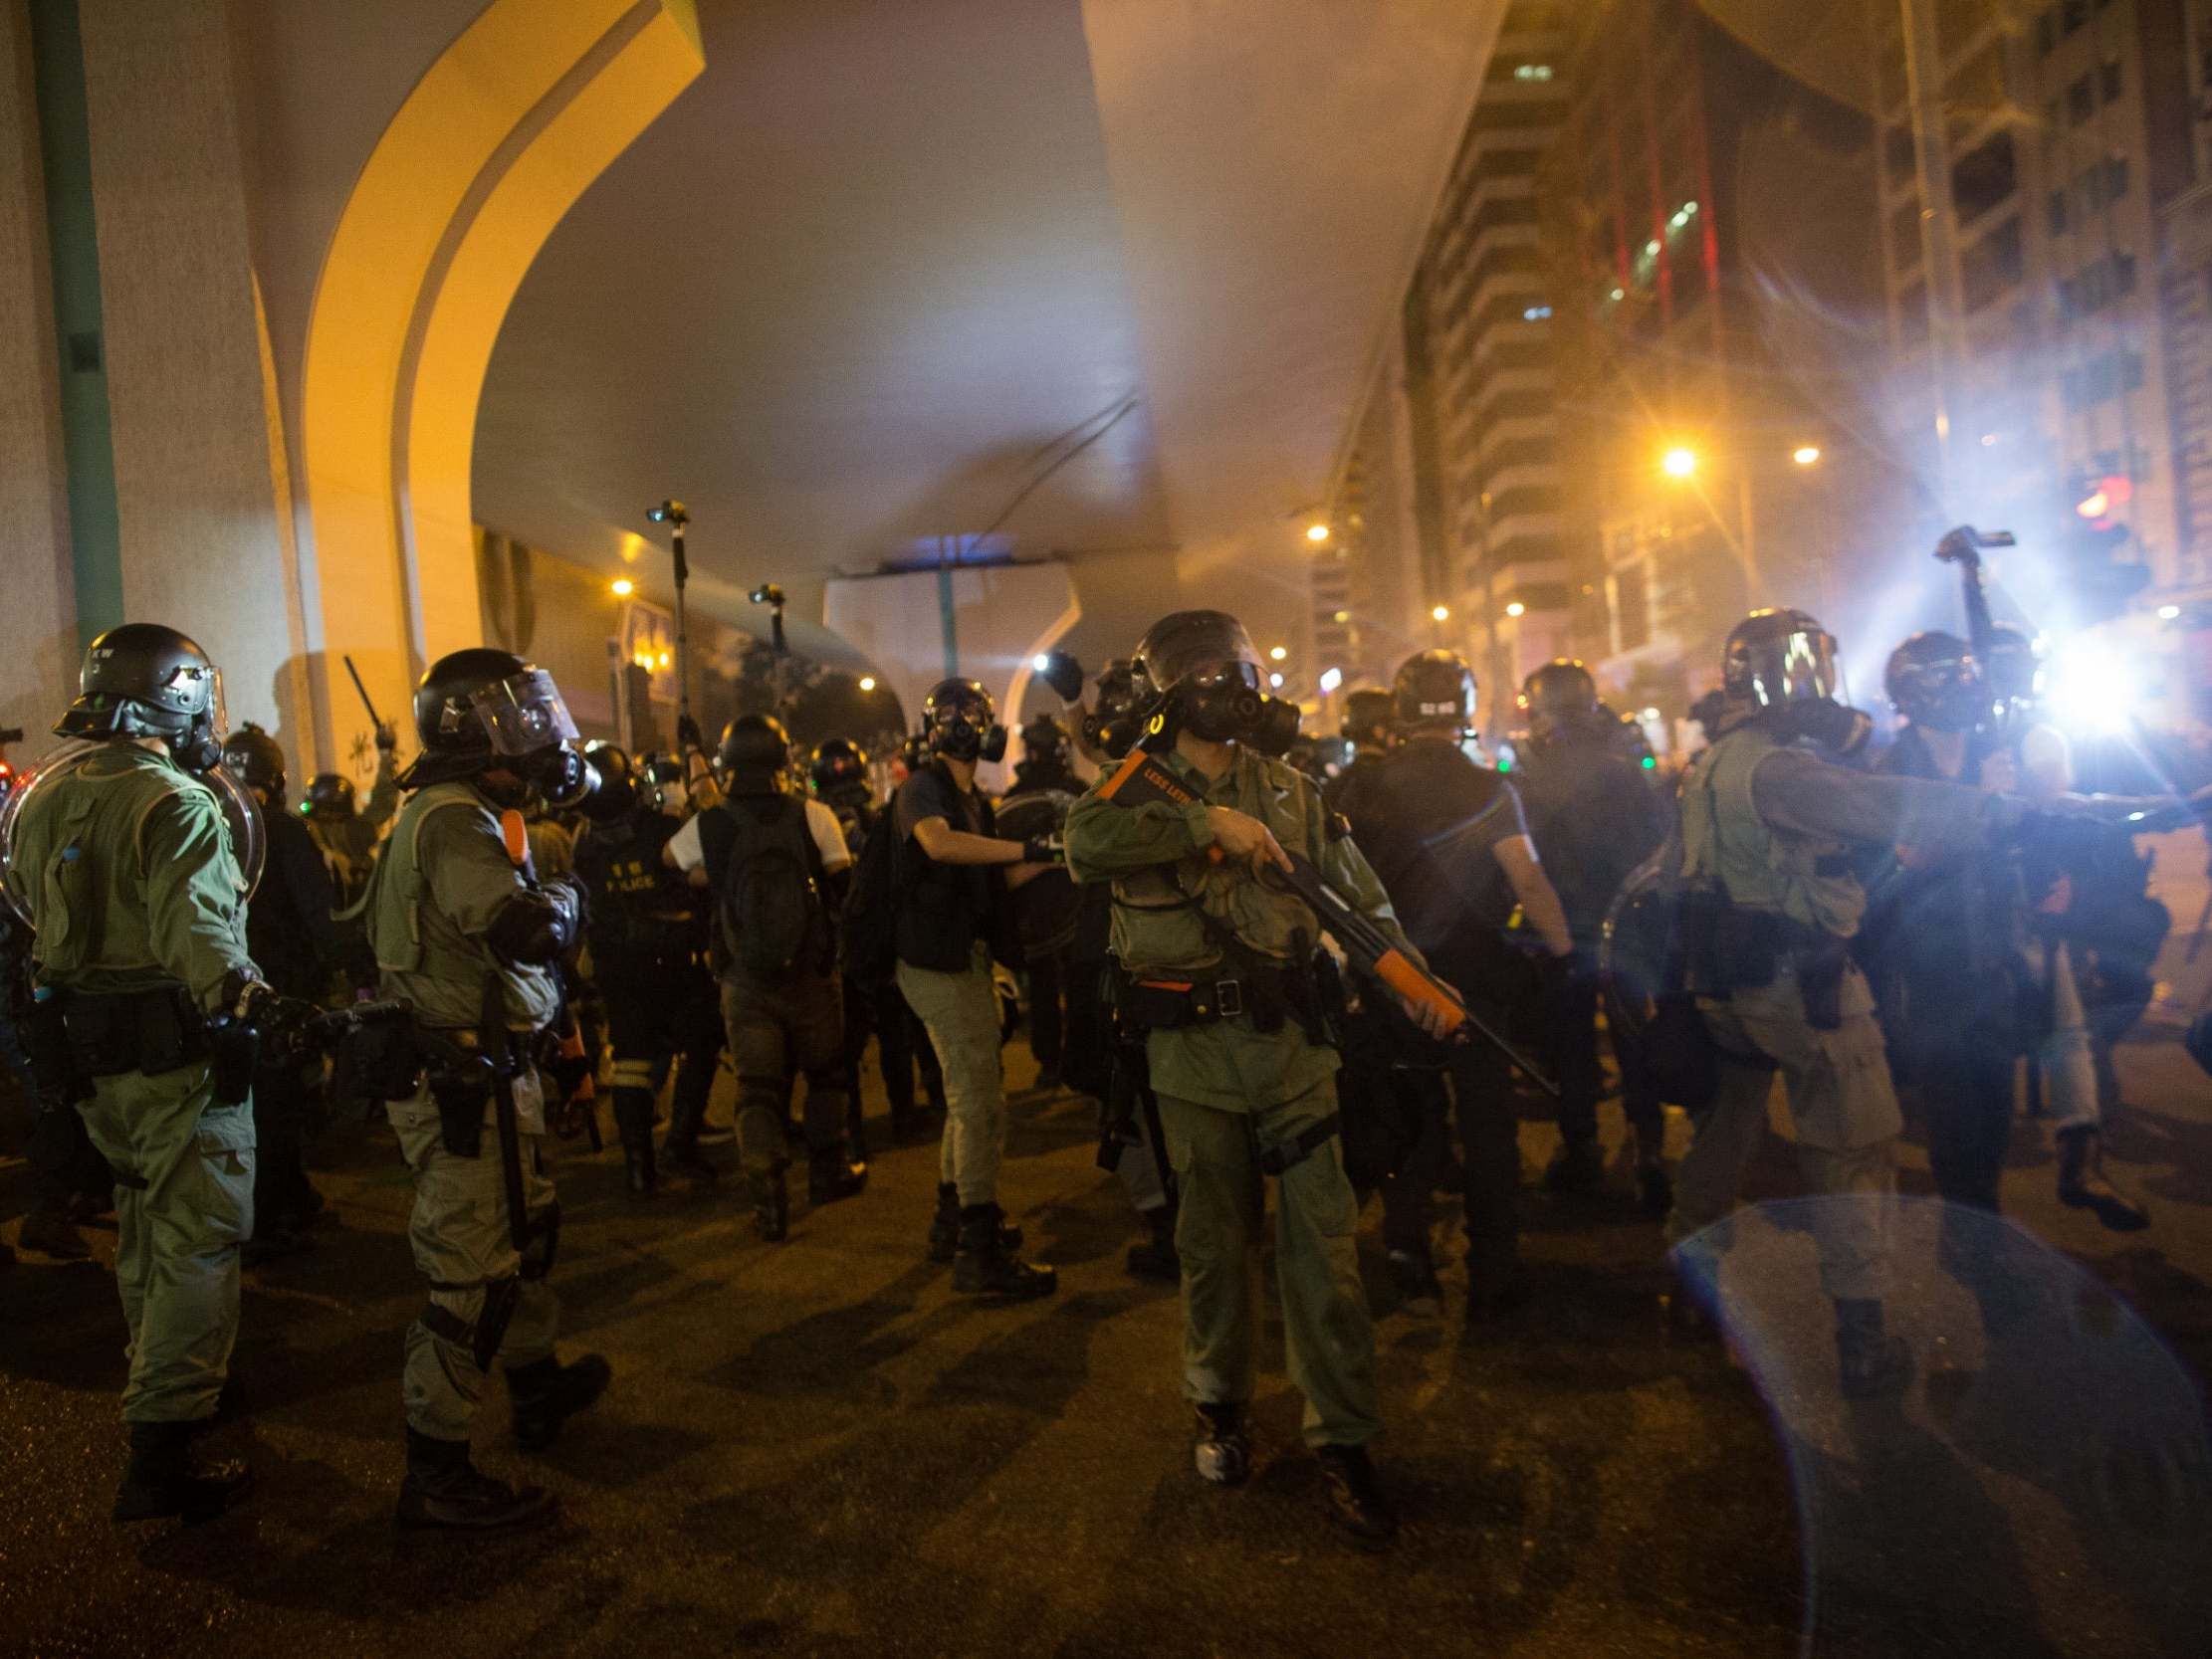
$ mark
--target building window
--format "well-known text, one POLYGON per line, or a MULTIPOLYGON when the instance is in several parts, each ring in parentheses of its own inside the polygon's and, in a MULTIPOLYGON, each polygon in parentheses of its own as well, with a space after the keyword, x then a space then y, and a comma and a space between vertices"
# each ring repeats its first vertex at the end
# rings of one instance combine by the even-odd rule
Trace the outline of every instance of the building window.
POLYGON ((2014 145, 2010 131, 2000 132, 1957 161, 1953 168, 1953 189, 1959 223, 1968 224, 2001 204, 2016 188, 2016 167, 2014 145))
POLYGON ((1888 127, 1884 136, 1884 154, 1886 167, 1892 175, 1900 179, 1913 174, 1915 167, 1915 145, 1913 132, 1908 124, 1888 127))
POLYGON ((1613 587, 1615 633, 1618 649, 1623 652, 1635 651, 1649 643, 1651 636, 1649 593, 1645 567, 1640 563, 1623 566, 1614 574, 1613 587))
POLYGON ((2101 87, 2102 102, 2108 105, 2120 97, 2122 88, 2122 67, 2117 59, 2107 59, 2102 66, 2101 74, 2101 87))
POLYGON ((2084 409, 2141 387, 2144 376, 2144 362, 2139 352, 2103 352, 2080 368, 2069 370, 2062 376, 2062 393, 2065 404, 2071 411, 2084 409))
POLYGON ((1516 67, 1513 73, 1515 80, 1523 82, 1548 82, 1553 79, 1554 72, 1552 66, 1545 64, 1523 64, 1516 67))
POLYGON ((1961 259, 1963 304, 1968 311, 1980 311, 2022 281, 2024 263, 2020 221, 2017 216, 2007 220, 1968 249, 1961 259))

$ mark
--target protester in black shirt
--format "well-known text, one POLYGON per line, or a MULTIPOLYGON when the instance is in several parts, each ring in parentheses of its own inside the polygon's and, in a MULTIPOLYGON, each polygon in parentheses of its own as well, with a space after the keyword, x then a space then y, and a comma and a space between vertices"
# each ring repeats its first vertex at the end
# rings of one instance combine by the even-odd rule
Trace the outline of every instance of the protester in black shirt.
MULTIPOLYGON (((1554 958, 1572 951, 1565 915, 1529 839, 1515 790, 1507 779, 1472 762, 1460 746, 1475 718, 1474 675, 1455 653, 1426 651, 1401 667, 1396 686, 1401 742, 1371 770, 1355 776, 1337 802, 1412 941, 1472 1008, 1497 1019, 1517 960, 1501 933, 1516 901, 1554 958)), ((1517 1120, 1506 1063, 1488 1043, 1465 1043, 1448 1050, 1457 1123, 1464 1147, 1470 1318, 1490 1318, 1524 1299, 1514 1201, 1519 1175, 1517 1120)), ((1402 1294, 1434 1295, 1426 1212, 1433 1154, 1417 1149, 1417 1157, 1386 1190, 1386 1239, 1402 1294)))

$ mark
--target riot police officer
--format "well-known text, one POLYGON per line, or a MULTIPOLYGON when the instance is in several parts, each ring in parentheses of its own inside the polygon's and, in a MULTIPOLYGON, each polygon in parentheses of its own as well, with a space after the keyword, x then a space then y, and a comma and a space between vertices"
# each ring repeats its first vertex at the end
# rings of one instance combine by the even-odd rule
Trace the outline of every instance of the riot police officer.
POLYGON ((422 751, 398 782, 406 795, 366 894, 367 922, 387 996, 409 1000, 420 1028, 421 1080, 387 1102, 387 1114, 416 1186, 409 1236, 430 1299, 407 1333, 402 1381, 408 1459, 396 1516, 403 1527, 487 1530, 530 1524, 547 1516, 553 1499, 538 1486, 512 1487, 473 1468, 468 1438, 494 1357, 505 1366, 517 1440, 528 1451, 552 1444, 566 1418, 594 1403, 611 1378, 609 1365, 595 1353, 563 1365, 553 1354, 560 1310, 547 1281, 557 1239, 557 1201, 544 1155, 546 1091, 534 1058, 561 1014, 557 962, 578 943, 585 915, 583 894, 570 877, 537 878, 502 819, 534 797, 573 806, 588 794, 596 777, 575 747, 577 732, 551 675, 504 651, 472 647, 433 663, 413 694, 413 717, 422 751), (516 1057, 497 1065, 495 1048, 516 1057))
POLYGON ((363 895, 377 848, 400 803, 395 757, 396 731, 388 722, 375 728, 376 764, 368 802, 360 806, 352 780, 337 772, 319 773, 310 779, 303 799, 303 816, 328 869, 337 911, 351 910, 363 895))
POLYGON ((246 882, 222 802, 207 780, 221 761, 224 720, 220 673, 196 643, 170 627, 133 622, 94 639, 82 667, 81 693, 53 729, 64 737, 97 739, 97 749, 29 788, 14 825, 4 879, 33 924, 32 966, 41 1001, 32 1051, 41 1061, 40 1088, 76 1102, 96 1146, 113 1168, 118 1232, 116 1276, 130 1341, 122 1413, 130 1428, 130 1459, 112 1511, 117 1522, 215 1513, 233 1501, 250 1481, 243 1463, 208 1461, 194 1448, 223 1388, 240 1318, 240 1243, 252 1233, 255 1137, 249 1094, 252 1050, 234 1042, 272 997, 247 947, 246 882))
POLYGON ((1347 693, 1340 736, 1351 745, 1351 759, 1325 792, 1332 807, 1340 803, 1347 791, 1356 790, 1386 756, 1394 740, 1398 702, 1393 690, 1377 687, 1361 687, 1347 693))
MULTIPOLYGON (((1834 1304, 1841 1388, 1854 1398, 1895 1392, 1911 1375, 1910 1350, 1884 1327, 1895 1139, 1902 1126, 1868 983, 1848 951, 1867 904, 1851 848, 1902 844, 1936 850, 1973 850, 2012 830, 2024 813, 2018 802, 1966 786, 1867 773, 1835 761, 1865 740, 1869 719, 1837 700, 1836 642, 1810 614, 1789 609, 1754 611, 1729 634, 1722 661, 1723 710, 1711 744, 1696 756, 1681 786, 1681 877, 1688 892, 1720 907, 1691 943, 1690 978, 1718 1056, 1719 1086, 1713 1102, 1694 1117, 1694 1139, 1679 1167, 1666 1238, 1679 1248, 1727 1215, 1748 1159, 1764 1136, 1773 1073, 1785 1082, 1806 1184, 1824 1197, 1814 1229, 1823 1288, 1834 1304)), ((1682 1261, 1693 1280, 1713 1271, 1706 1242, 1682 1261)))
MULTIPOLYGON (((1529 971, 1503 934, 1516 904, 1553 959, 1564 959, 1572 949, 1565 914, 1529 837, 1512 781, 1470 759, 1461 746, 1476 722, 1477 688, 1472 672, 1458 654, 1440 649, 1419 653, 1400 666, 1394 686, 1399 743, 1337 800, 1412 938, 1438 974, 1493 1025, 1502 1024, 1508 988, 1529 971)), ((1509 1311, 1526 1299, 1518 1246, 1519 1124, 1506 1061, 1489 1043, 1463 1043, 1446 1054, 1464 1161, 1469 1319, 1482 1321, 1509 1311)), ((1441 1127, 1433 1126, 1403 1173, 1386 1190, 1386 1234, 1400 1288, 1410 1301, 1436 1300, 1425 1201, 1442 1150, 1441 1127)))
MULTIPOLYGON (((339 953, 328 872, 309 829, 287 809, 287 765, 282 747, 256 724, 246 723, 224 745, 224 764, 253 792, 262 808, 267 848, 263 876, 248 906, 248 948, 270 983, 282 994, 309 1002, 327 996, 339 953)), ((246 1249, 251 1263, 294 1252, 307 1244, 305 1229, 323 1212, 326 1203, 307 1177, 302 1139, 320 1079, 321 1059, 273 1049, 261 1056, 254 1073, 253 1103, 257 1141, 254 1234, 246 1249)))
MULTIPOLYGON (((856 1161, 867 1157, 859 1064, 871 1034, 877 1039, 879 1068, 884 1084, 894 1141, 906 1141, 920 1131, 915 1099, 916 1062, 920 1064, 925 1100, 941 1121, 944 1111, 944 1080, 935 1052, 893 980, 868 985, 846 973, 843 978, 851 1150, 856 1161)), ((869 836, 875 833, 885 814, 869 782, 869 757, 865 749, 848 738, 832 737, 817 745, 809 761, 809 779, 816 797, 836 815, 850 856, 857 861, 869 836)))
POLYGON ((645 785, 626 752, 612 743, 592 742, 583 753, 600 778, 574 849, 574 871, 589 897, 588 942, 612 1055, 612 1109, 625 1159, 627 1190, 636 1198, 652 1195, 658 1176, 652 1135, 658 1068, 673 1060, 676 1070, 664 1160, 667 1168, 697 1182, 712 1183, 720 1172, 699 1148, 699 1134, 715 1079, 724 1035, 708 956, 710 917, 704 897, 663 861, 662 850, 682 827, 678 817, 661 809, 659 785, 645 785))
MULTIPOLYGON (((1606 912, 1625 879, 1666 839, 1666 814, 1635 752, 1624 752, 1623 734, 1633 729, 1604 708, 1589 670, 1579 660, 1557 659, 1529 673, 1520 690, 1528 726, 1514 775, 1537 856, 1564 909, 1575 949, 1571 967, 1558 981, 1549 1021, 1561 1092, 1558 1108, 1561 1147, 1545 1173, 1546 1184, 1558 1192, 1588 1192, 1603 1178, 1596 1113, 1602 1078, 1594 1033, 1598 1002, 1597 953, 1606 912)), ((1637 1055, 1616 1031, 1613 1040, 1622 1075, 1624 1107, 1636 1139, 1640 1197, 1647 1211, 1662 1217, 1671 1203, 1663 1167, 1663 1110, 1637 1055)))
POLYGON ((1309 859, 1348 901, 1395 935, 1391 904, 1352 840, 1332 833, 1316 787, 1254 744, 1281 750, 1295 731, 1296 709, 1266 696, 1261 662, 1243 625, 1222 611, 1181 611, 1156 622, 1138 651, 1136 674, 1160 695, 1161 734, 1174 727, 1173 748, 1158 757, 1188 797, 1127 802, 1118 783, 1094 788, 1072 809, 1067 828, 1069 866, 1080 881, 1114 883, 1114 951, 1133 981, 1130 1012, 1146 1029, 1150 1076, 1181 1198, 1176 1240, 1182 1264, 1185 1389, 1199 1410, 1195 1463, 1205 1480, 1235 1485, 1250 1472, 1249 1407, 1260 1322, 1253 1268, 1261 1175, 1278 1178, 1277 1256, 1291 1375, 1306 1397, 1305 1435, 1325 1470, 1333 1516, 1360 1541, 1380 1544, 1396 1534, 1395 1513, 1366 1449, 1381 1426, 1373 1379, 1373 1335, 1353 1245, 1357 1203, 1344 1170, 1326 998, 1315 958, 1319 921, 1301 900, 1261 880, 1264 866, 1289 867, 1285 845, 1309 859))

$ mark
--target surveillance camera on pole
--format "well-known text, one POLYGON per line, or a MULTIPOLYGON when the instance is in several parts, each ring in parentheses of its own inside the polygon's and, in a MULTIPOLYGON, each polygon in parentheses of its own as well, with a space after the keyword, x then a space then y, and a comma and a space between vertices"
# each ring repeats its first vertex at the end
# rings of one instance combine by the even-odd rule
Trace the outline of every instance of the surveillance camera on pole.
POLYGON ((694 743, 699 741, 690 707, 685 600, 688 572, 684 530, 690 519, 684 503, 671 499, 647 510, 646 516, 649 521, 670 526, 674 573, 676 646, 675 650, 679 709, 678 735, 681 742, 694 743))

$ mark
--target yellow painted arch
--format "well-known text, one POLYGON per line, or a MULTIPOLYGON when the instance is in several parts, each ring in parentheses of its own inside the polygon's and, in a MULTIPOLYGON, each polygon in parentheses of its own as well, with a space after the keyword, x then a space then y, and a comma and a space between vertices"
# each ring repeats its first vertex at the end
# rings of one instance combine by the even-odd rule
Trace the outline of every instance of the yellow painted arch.
POLYGON ((481 638, 469 495, 474 429, 483 376, 507 307, 548 235, 582 191, 705 67, 693 0, 493 0, 411 91, 358 177, 325 260, 311 318, 302 399, 302 476, 312 536, 301 555, 314 665, 318 747, 334 757, 337 731, 355 726, 349 691, 333 700, 329 669, 350 654, 383 713, 399 712, 423 661, 481 638))

